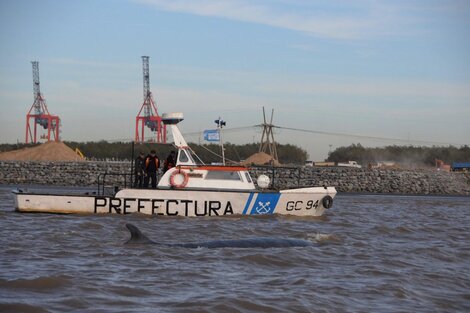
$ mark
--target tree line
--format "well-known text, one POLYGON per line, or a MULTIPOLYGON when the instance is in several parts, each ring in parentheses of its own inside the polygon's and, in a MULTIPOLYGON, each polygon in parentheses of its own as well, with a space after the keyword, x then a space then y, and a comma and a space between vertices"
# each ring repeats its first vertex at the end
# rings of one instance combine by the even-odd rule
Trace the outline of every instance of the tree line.
POLYGON ((420 146, 399 146, 395 145, 375 148, 370 148, 364 147, 360 144, 353 144, 346 147, 340 147, 329 153, 327 161, 336 162, 341 162, 353 160, 361 164, 365 165, 382 161, 392 161, 403 164, 420 164, 434 166, 436 158, 448 164, 455 162, 470 162, 470 147, 465 145, 459 148, 452 146, 443 147, 441 146, 426 147, 420 146))
MULTIPOLYGON (((360 144, 354 144, 344 147, 339 147, 330 152, 326 161, 333 162, 345 162, 354 160, 363 165, 385 161, 392 161, 403 164, 419 164, 433 166, 437 158, 448 164, 455 162, 470 162, 470 147, 465 145, 459 148, 452 146, 445 147, 441 146, 426 147, 420 146, 400 146, 396 145, 374 148, 364 147, 360 144)), ((170 151, 176 149, 170 144, 144 143, 135 143, 133 152, 133 145, 129 142, 111 142, 103 141, 86 142, 64 141, 66 145, 73 149, 77 148, 89 159, 105 159, 130 160, 132 156, 136 157, 140 151, 147 155, 153 148, 160 158, 166 158, 170 151)), ((289 144, 276 144, 280 163, 303 165, 308 157, 307 152, 300 147, 289 144)), ((246 159, 253 154, 259 151, 259 143, 238 144, 224 143, 226 159, 238 162, 246 159)), ((219 144, 208 144, 202 145, 194 143, 188 144, 205 163, 221 162, 221 153, 219 144)), ((35 146, 35 144, 0 144, 0 152, 35 146)))
MULTIPOLYGON (((146 155, 152 150, 156 151, 158 156, 162 159, 167 157, 170 152, 175 149, 173 145, 169 144, 147 143, 134 143, 134 153, 132 142, 110 142, 102 140, 102 141, 87 142, 65 141, 65 144, 74 150, 77 148, 82 152, 87 159, 105 159, 130 160, 133 155, 135 159, 141 151, 146 155)), ((289 144, 276 144, 280 164, 304 164, 308 156, 307 152, 303 149, 297 146, 289 144)), ((259 143, 240 144, 224 143, 225 153, 226 159, 238 162, 246 159, 250 156, 259 151, 259 143)), ((189 145, 201 159, 204 163, 221 162, 221 150, 219 144, 210 144, 202 145, 194 143, 189 143, 189 145)), ((35 146, 34 144, 22 144, 0 144, 0 152, 13 150, 35 146)))

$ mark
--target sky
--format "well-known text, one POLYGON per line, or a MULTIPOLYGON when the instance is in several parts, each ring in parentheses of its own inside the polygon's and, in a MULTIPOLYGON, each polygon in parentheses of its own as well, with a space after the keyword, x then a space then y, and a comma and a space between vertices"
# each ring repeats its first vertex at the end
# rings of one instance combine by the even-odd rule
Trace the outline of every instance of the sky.
POLYGON ((214 120, 220 117, 228 123, 223 139, 233 143, 260 142, 261 128, 249 127, 263 123, 262 107, 266 109, 268 118, 274 108, 273 124, 285 128, 275 128, 274 135, 277 142, 295 144, 306 149, 311 160, 323 160, 331 150, 354 143, 372 147, 395 144, 416 145, 470 145, 470 0, 357 0, 314 1, 310 0, 92 0, 70 1, 48 0, 0 0, 0 143, 25 142, 26 115, 34 100, 31 61, 39 61, 41 90, 50 112, 61 117, 61 139, 70 141, 133 140, 136 117, 143 101, 141 55, 150 56, 150 86, 160 114, 166 112, 183 112, 186 118, 179 126, 189 141, 199 142, 202 130, 215 128, 214 120), (292 131, 285 127, 310 131, 292 131))

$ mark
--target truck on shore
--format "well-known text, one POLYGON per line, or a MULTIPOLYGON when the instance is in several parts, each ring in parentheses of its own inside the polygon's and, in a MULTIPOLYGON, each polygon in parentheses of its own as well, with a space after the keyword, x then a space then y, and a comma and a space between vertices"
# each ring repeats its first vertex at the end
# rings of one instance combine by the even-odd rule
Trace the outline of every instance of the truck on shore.
POLYGON ((343 167, 348 167, 361 168, 361 164, 360 166, 356 161, 349 161, 346 163, 339 163, 323 161, 306 161, 305 166, 320 167, 336 167, 334 166, 343 167))
POLYGON ((355 161, 349 161, 346 163, 339 162, 337 165, 339 167, 349 167, 358 168, 362 168, 362 166, 355 161))
POLYGON ((336 163, 334 162, 319 161, 315 161, 307 160, 304 166, 309 167, 332 167, 336 166, 336 163))
POLYGON ((456 171, 469 172, 470 170, 470 162, 453 162, 452 165, 452 171, 456 171))

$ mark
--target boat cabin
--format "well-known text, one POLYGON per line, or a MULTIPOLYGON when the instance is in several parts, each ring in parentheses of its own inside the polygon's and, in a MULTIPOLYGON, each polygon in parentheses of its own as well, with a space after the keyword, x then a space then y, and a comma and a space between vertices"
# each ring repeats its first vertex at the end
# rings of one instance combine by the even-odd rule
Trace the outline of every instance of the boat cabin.
POLYGON ((199 165, 195 162, 192 151, 187 144, 177 126, 178 123, 184 119, 182 113, 163 114, 162 120, 170 129, 173 136, 174 144, 178 150, 175 167, 168 170, 161 178, 158 184, 158 188, 188 188, 195 189, 199 188, 208 189, 256 190, 256 188, 246 166, 223 166, 199 165))

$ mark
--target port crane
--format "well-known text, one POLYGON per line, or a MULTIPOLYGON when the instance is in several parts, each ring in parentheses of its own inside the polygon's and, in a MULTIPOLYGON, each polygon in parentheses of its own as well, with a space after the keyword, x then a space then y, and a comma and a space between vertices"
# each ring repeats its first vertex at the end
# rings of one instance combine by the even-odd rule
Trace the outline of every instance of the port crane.
POLYGON ((136 117, 135 136, 135 142, 141 143, 145 141, 145 127, 149 128, 152 132, 156 134, 156 138, 150 138, 148 141, 160 143, 166 143, 166 125, 162 123, 162 118, 158 114, 157 108, 154 101, 150 90, 149 67, 149 56, 142 56, 143 68, 143 93, 144 101, 136 117))
POLYGON ((59 141, 60 124, 60 120, 59 116, 50 114, 45 100, 40 91, 39 70, 39 61, 32 61, 33 83, 34 101, 26 116, 26 136, 25 143, 38 143, 38 125, 48 132, 40 136, 40 139, 45 139, 48 141, 59 141))

